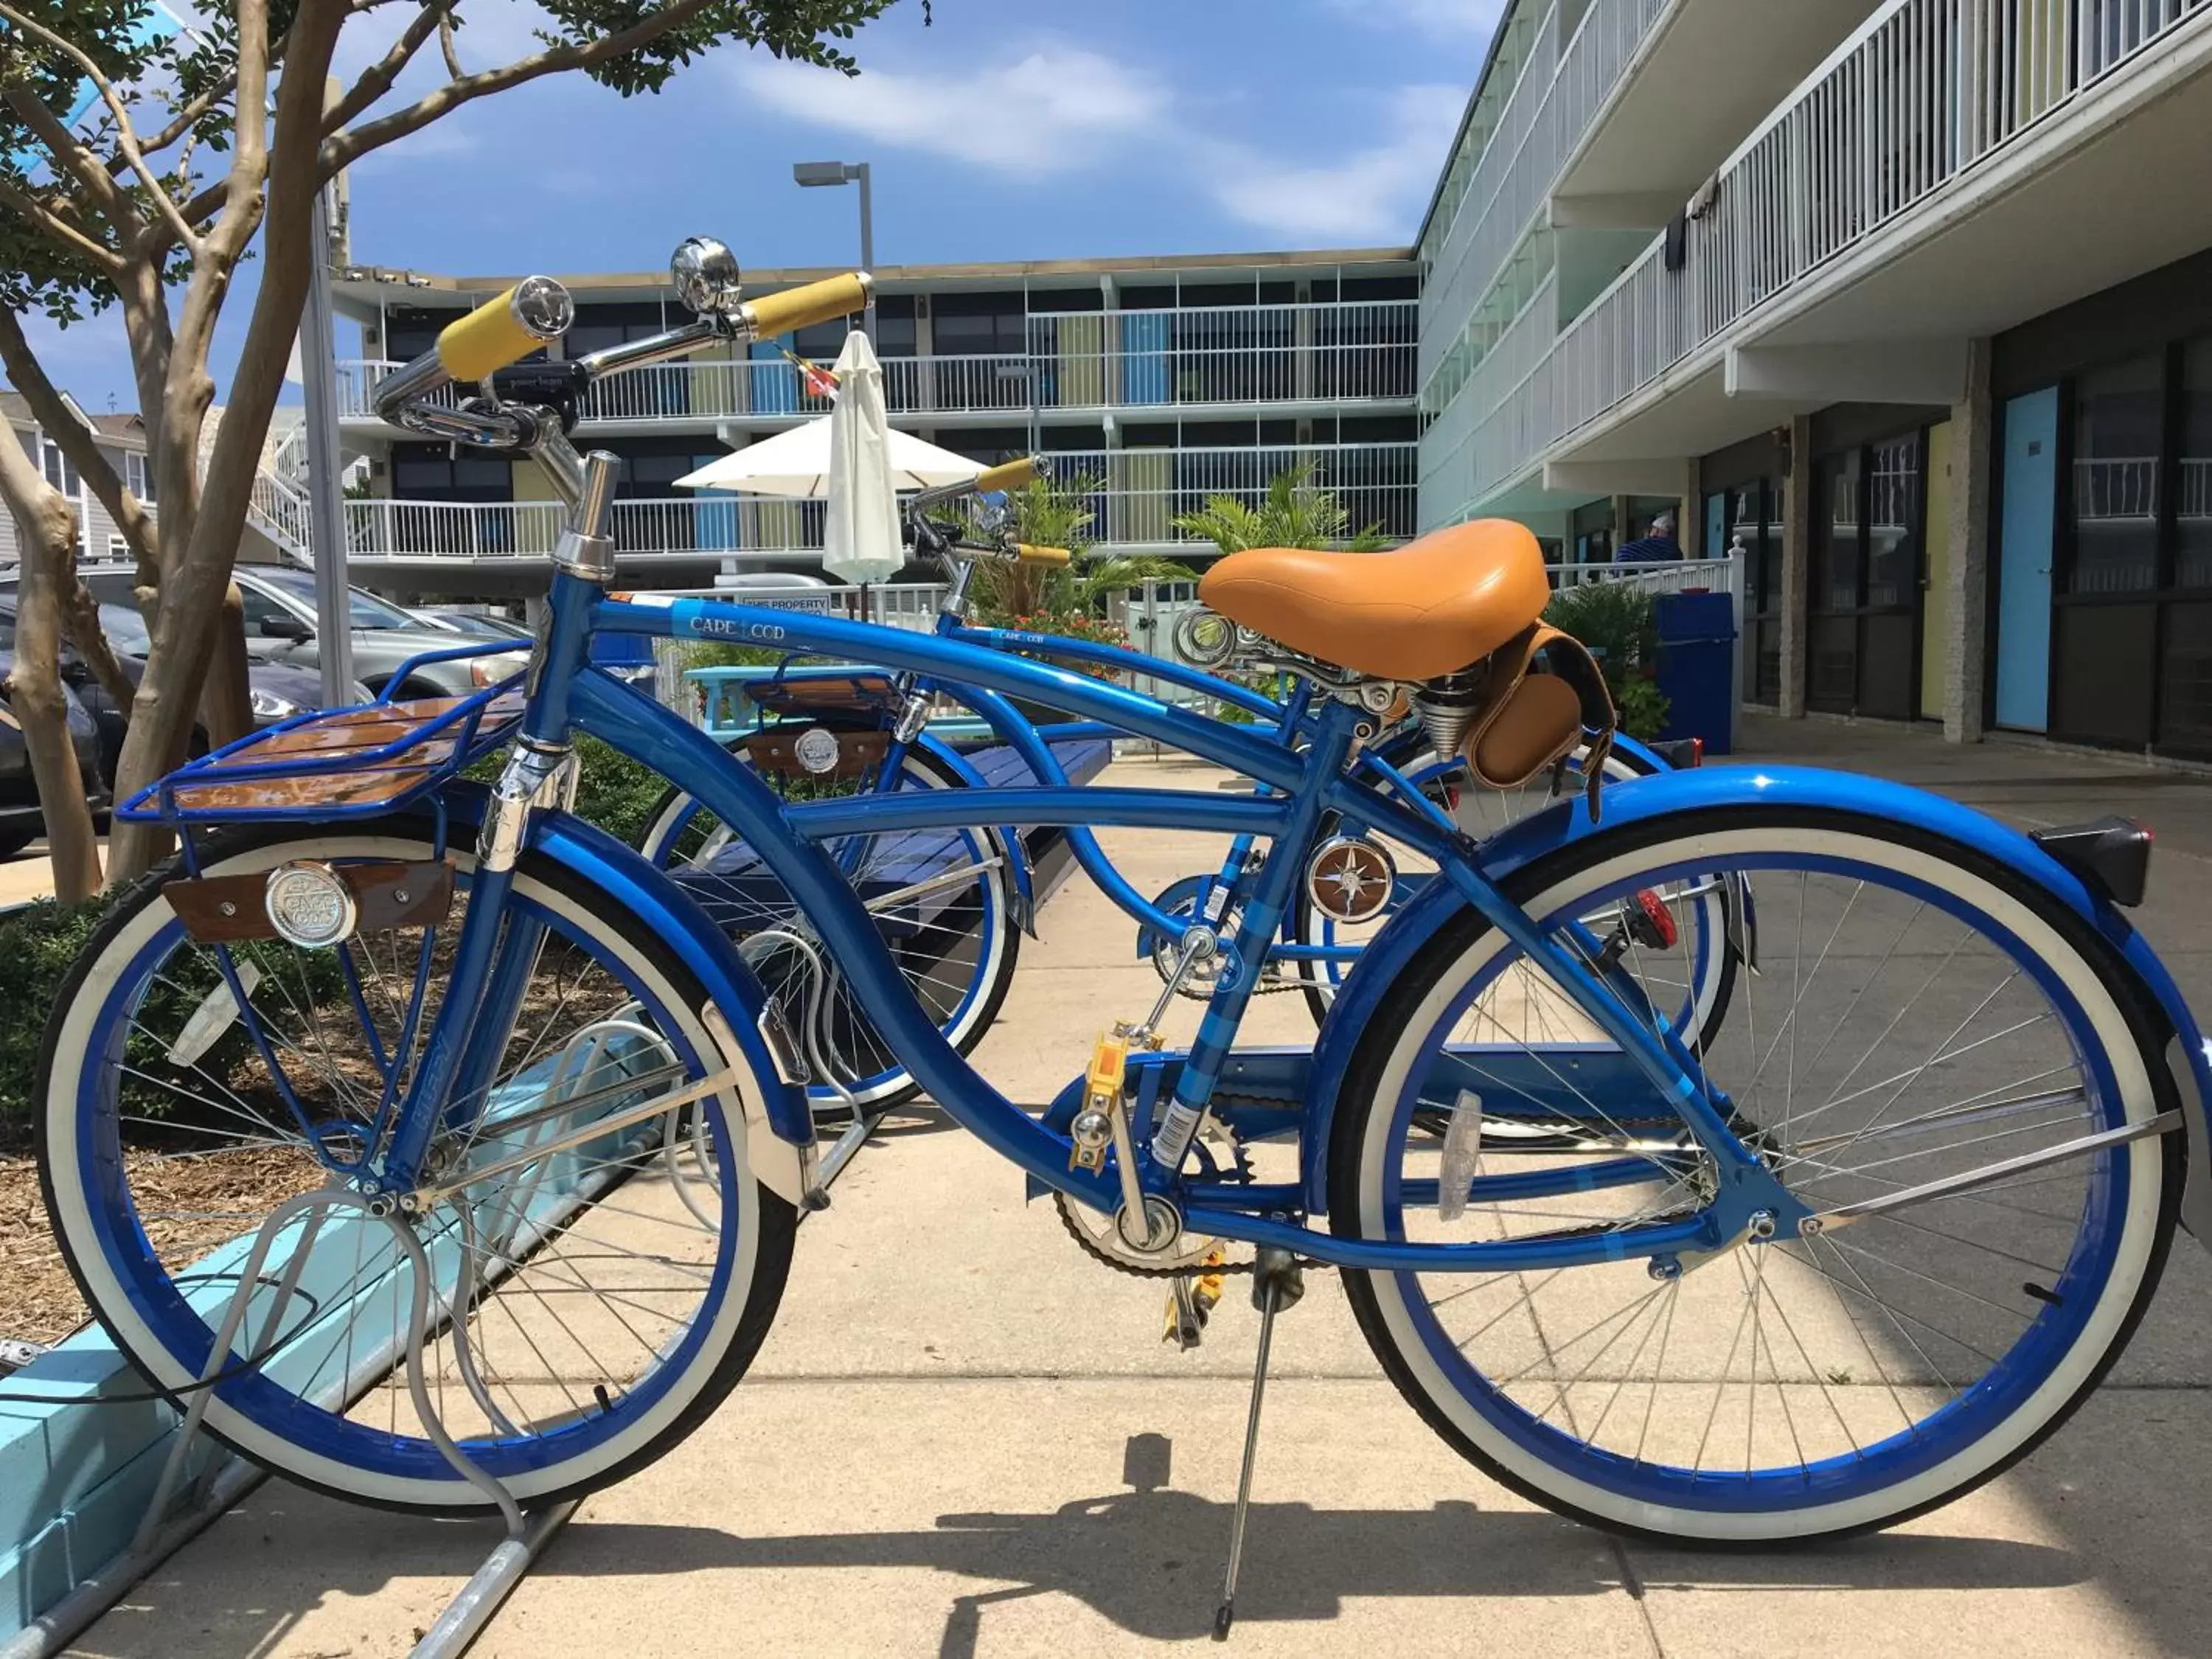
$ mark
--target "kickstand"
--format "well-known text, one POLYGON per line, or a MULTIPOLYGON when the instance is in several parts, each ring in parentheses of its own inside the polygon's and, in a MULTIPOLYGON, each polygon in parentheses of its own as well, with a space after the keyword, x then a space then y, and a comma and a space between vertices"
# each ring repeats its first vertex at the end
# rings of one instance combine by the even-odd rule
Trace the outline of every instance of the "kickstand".
POLYGON ((1233 1516, 1223 1598, 1218 1609, 1212 1633, 1214 1641, 1226 1641, 1234 1620, 1234 1601, 1246 1531, 1249 1506, 1273 1325, 1277 1313, 1294 1304, 1304 1293, 1303 1272, 1291 1251, 1265 1246, 1258 1251, 1253 1289, 1253 1302, 1261 1315, 1256 1358, 1238 1490, 1233 1516))

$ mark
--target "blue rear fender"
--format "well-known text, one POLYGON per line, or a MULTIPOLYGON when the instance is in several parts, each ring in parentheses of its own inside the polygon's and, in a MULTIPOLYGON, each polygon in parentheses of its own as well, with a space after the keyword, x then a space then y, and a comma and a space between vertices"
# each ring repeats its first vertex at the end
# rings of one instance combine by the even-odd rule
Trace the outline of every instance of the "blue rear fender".
MULTIPOLYGON (((1804 768, 1729 767, 1674 772, 1605 788, 1601 825, 1592 824, 1584 799, 1565 800, 1517 823, 1471 851, 1486 878, 1500 884, 1531 864, 1572 843, 1620 828, 1723 808, 1762 805, 1831 810, 1899 823, 1957 843, 2019 872, 2093 927, 2136 974, 2166 1018, 2166 1059, 2185 1115, 2189 1171, 2181 1217, 2193 1236, 2212 1248, 2212 1145, 2207 1142, 2207 1102, 2212 1100, 2212 1049, 2163 963, 2124 915, 2021 832, 1946 798, 1884 780, 1804 768)), ((1316 1047, 1301 1181, 1308 1209, 1317 1215, 1326 1210, 1330 1132, 1354 1050, 1408 962, 1465 902, 1447 881, 1429 882, 1367 946, 1329 1010, 1316 1047)))

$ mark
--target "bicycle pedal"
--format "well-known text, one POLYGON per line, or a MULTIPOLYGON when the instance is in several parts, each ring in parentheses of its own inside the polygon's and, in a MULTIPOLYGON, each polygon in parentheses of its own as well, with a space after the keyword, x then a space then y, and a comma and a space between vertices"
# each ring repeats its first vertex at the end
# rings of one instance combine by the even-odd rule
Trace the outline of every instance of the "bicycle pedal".
POLYGON ((1166 1307, 1163 1341, 1175 1342, 1182 1352, 1191 1352, 1200 1346, 1212 1310, 1219 1301, 1224 1287, 1224 1252, 1218 1246, 1209 1251, 1203 1264, 1211 1270, 1194 1278, 1179 1278, 1173 1282, 1166 1307))
POLYGON ((1121 1095, 1126 1075, 1129 1037, 1124 1031, 1101 1031, 1085 1080, 1084 1105, 1069 1126, 1073 1146, 1069 1167, 1096 1172, 1103 1170, 1112 1137, 1112 1114, 1121 1095))

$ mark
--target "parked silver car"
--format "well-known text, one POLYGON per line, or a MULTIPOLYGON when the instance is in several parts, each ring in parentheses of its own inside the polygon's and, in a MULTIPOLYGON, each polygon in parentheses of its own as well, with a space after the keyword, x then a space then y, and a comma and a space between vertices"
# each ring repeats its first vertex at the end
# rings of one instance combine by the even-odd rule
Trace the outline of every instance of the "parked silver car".
MULTIPOLYGON (((320 660, 313 574, 285 567, 240 565, 234 574, 240 592, 251 651, 258 658, 310 670, 318 669, 320 660)), ((354 677, 378 693, 418 654, 480 641, 511 645, 514 642, 494 632, 459 633, 431 628, 375 595, 356 587, 350 590, 354 677)), ((398 694, 410 696, 456 696, 506 678, 522 667, 527 649, 514 649, 499 654, 423 664, 410 671, 398 694)), ((96 599, 130 605, 133 573, 128 566, 88 568, 83 576, 96 599)))

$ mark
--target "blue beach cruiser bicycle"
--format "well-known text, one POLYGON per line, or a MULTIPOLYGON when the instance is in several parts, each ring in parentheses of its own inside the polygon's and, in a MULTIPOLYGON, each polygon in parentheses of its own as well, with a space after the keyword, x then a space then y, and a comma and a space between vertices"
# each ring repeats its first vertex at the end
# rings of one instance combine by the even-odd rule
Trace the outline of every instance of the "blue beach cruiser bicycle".
POLYGON ((2205 1212, 2205 1038, 2121 905, 2141 899, 2148 838, 2124 823, 2024 837, 1964 807, 1888 782, 1787 768, 1714 769, 1587 790, 1479 842, 1369 747, 1401 692, 1464 714, 1450 748, 1499 768, 1605 744, 1612 712, 1578 648, 1537 631, 1547 590, 1537 546, 1516 526, 1476 524, 1380 556, 1247 551, 1213 567, 1201 599, 1302 677, 1310 715, 1296 745, 1005 651, 821 617, 610 595, 612 459, 568 442, 576 392, 622 368, 855 310, 865 278, 744 301, 726 249, 693 241, 675 265, 693 325, 441 402, 562 333, 567 296, 534 277, 459 324, 379 391, 381 409, 424 433, 538 459, 569 505, 543 630, 520 681, 452 703, 392 702, 305 718, 186 766, 124 809, 174 826, 180 858, 127 896, 87 951, 52 1018, 36 1102, 52 1218, 92 1308, 150 1377, 204 1404, 210 1430, 289 1477, 376 1504, 458 1512, 592 1490, 668 1451, 732 1390, 771 1324, 804 1215, 823 1204, 872 1121, 817 1139, 804 975, 770 989, 677 878, 568 812, 579 732, 681 781, 759 854, 899 1063, 945 1112, 1089 1225, 1082 1237, 1111 1267, 1184 1281, 1249 1246, 1270 1316, 1308 1267, 1335 1268, 1383 1370, 1443 1438, 1515 1491, 1598 1526, 1673 1539, 1778 1542, 1879 1528, 1949 1499, 2025 1455, 2097 1385, 2151 1297, 2179 1216, 2205 1212), (1233 928, 1182 919, 1171 981, 1216 963, 1194 1039, 1164 1046, 1169 995, 1115 1022, 1048 1109, 1024 1109, 965 1063, 900 970, 890 930, 837 855, 853 836, 988 833, 1006 823, 1184 830, 1254 838, 1233 882, 1233 928), (1206 758, 1266 786, 1245 796, 1065 784, 1041 745, 1024 787, 918 789, 787 802, 700 732, 587 663, 595 633, 761 642, 1036 702, 1206 758), (1434 873, 1359 952, 1310 1046, 1234 1047, 1257 976, 1333 814, 1421 857, 1434 873), (1715 940, 1681 914, 1722 881, 1754 896, 1759 939, 1716 1030, 1689 1032, 1674 994, 1715 940), (179 1169, 297 1182, 251 1253, 179 1243, 179 1169), (410 1348, 439 1434, 401 1404, 394 1361, 410 1348), (503 750, 491 788, 459 774, 503 750))
MULTIPOLYGON (((982 786, 986 780, 969 757, 933 729, 945 711, 981 718, 1021 776, 1039 744, 1060 753, 1098 749, 1127 735, 1097 721, 1036 720, 1000 695, 916 675, 844 665, 810 666, 789 654, 748 681, 753 728, 729 743, 732 753, 781 793, 806 795, 982 786)), ((1098 641, 969 623, 970 592, 981 562, 1066 562, 1062 550, 1018 544, 1000 491, 1028 483, 1042 465, 1034 458, 989 469, 975 480, 918 493, 906 508, 907 541, 916 557, 939 562, 949 579, 937 611, 937 636, 1020 653, 1200 700, 1295 748, 1310 742, 1317 709, 1304 663, 1275 661, 1268 642, 1201 610, 1185 617, 1176 657, 1165 659, 1098 641), (1283 697, 1205 671, 1235 660, 1288 684, 1283 697)), ((837 856, 866 902, 896 922, 902 970, 954 1046, 966 1054, 988 1030, 1016 974, 1019 947, 1047 878, 1030 855, 1030 838, 1006 825, 992 831, 848 838, 837 856), (929 904, 909 909, 879 895, 933 894, 929 904)), ((654 807, 637 844, 732 931, 765 981, 795 973, 826 981, 819 1005, 849 1075, 811 1090, 824 1111, 900 1103, 919 1091, 837 974, 791 939, 805 924, 761 854, 678 784, 654 807)), ((1477 840, 1486 839, 1580 781, 1585 762, 1620 782, 1697 759, 1692 744, 1652 747, 1615 733, 1602 757, 1579 750, 1531 773, 1526 758, 1489 751, 1490 777, 1452 750, 1467 723, 1463 702, 1442 689, 1397 700, 1366 752, 1402 773, 1477 840)), ((1363 946, 1434 874, 1425 862, 1331 812, 1306 856, 1331 866, 1328 881, 1300 883, 1261 967, 1258 992, 1299 994, 1318 1026, 1363 946)), ((1147 900, 1085 825, 1058 830, 1066 857, 1137 925, 1136 948, 1168 980, 1193 921, 1233 932, 1236 876, 1255 851, 1250 835, 1231 838, 1216 870, 1185 877, 1147 900)), ((1756 955, 1750 920, 1727 912, 1741 897, 1726 884, 1708 883, 1680 914, 1713 943, 1685 951, 1701 976, 1682 988, 1686 1027, 1701 1033, 1722 1018, 1740 953, 1756 955)), ((1201 1000, 1211 994, 1215 959, 1183 969, 1180 994, 1201 1000)))

